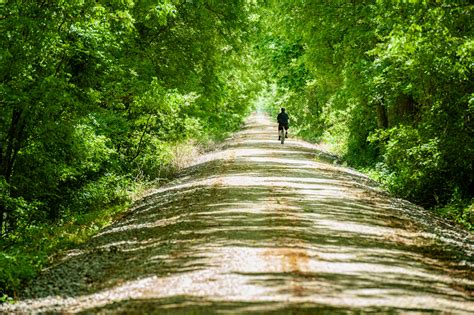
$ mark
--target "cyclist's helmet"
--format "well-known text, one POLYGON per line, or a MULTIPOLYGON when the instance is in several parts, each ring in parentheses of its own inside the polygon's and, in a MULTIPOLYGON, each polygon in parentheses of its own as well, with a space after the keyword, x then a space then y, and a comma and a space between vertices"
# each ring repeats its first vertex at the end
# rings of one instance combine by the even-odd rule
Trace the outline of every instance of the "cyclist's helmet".
POLYGON ((281 112, 285 112, 285 108, 283 107, 281 107, 281 112))

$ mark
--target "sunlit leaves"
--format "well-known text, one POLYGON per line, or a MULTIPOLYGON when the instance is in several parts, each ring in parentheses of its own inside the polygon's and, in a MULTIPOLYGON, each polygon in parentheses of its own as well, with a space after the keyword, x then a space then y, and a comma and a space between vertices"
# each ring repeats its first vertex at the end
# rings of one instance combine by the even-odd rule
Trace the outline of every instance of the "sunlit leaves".
POLYGON ((275 81, 278 85, 275 104, 282 102, 294 112, 295 122, 305 135, 320 135, 350 162, 359 165, 378 165, 385 183, 395 191, 416 201, 431 205, 448 201, 452 192, 456 190, 458 198, 471 198, 472 176, 467 176, 473 169, 466 160, 472 160, 473 135, 472 110, 469 100, 472 90, 472 38, 473 30, 472 13, 473 7, 463 2, 451 1, 390 1, 381 0, 352 2, 336 1, 272 1, 265 19, 270 26, 262 43, 272 43, 267 52, 275 56, 272 60, 275 81), (305 48, 295 60, 286 61, 280 56, 290 55, 284 46, 278 46, 277 42, 284 42, 286 46, 299 45, 305 48), (298 72, 290 72, 296 65, 302 65, 307 72, 303 80, 306 84, 297 83, 298 72))
MULTIPOLYGON (((249 57, 245 40, 251 4, 246 1, 223 2, 217 1, 188 1, 172 0, 120 1, 84 0, 68 2, 10 1, 1 7, 2 14, 0 38, 4 47, 0 56, 2 106, 0 108, 0 177, 9 183, 8 189, 29 201, 40 200, 45 202, 44 210, 53 218, 66 211, 71 200, 75 200, 75 207, 87 202, 87 196, 103 196, 107 200, 104 190, 118 181, 126 182, 129 175, 150 179, 164 174, 161 169, 170 157, 158 152, 175 143, 235 128, 248 111, 252 91, 257 85, 249 80, 251 59, 239 57, 238 52, 244 52, 249 57)), ((0 207, 0 217, 6 210, 0 207)), ((14 219, 4 224, 14 224, 14 219)))

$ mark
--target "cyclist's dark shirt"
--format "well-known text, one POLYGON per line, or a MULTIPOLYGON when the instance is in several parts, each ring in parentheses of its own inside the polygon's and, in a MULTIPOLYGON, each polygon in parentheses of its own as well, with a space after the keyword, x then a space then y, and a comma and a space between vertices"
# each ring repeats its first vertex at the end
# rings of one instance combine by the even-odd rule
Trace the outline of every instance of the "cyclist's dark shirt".
POLYGON ((280 112, 277 117, 277 120, 279 124, 282 124, 287 125, 289 121, 289 117, 287 113, 285 112, 280 112))

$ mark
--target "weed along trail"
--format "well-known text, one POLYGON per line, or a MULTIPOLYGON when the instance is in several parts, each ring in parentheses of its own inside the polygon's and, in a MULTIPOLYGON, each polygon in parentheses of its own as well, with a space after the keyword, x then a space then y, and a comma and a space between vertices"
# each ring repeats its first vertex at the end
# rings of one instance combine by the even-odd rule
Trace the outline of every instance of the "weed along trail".
POLYGON ((85 245, 70 252, 47 270, 24 292, 16 305, 0 305, 0 312, 177 313, 218 313, 289 312, 297 310, 299 314, 321 311, 393 311, 410 312, 436 311, 468 314, 474 312, 472 265, 473 239, 469 234, 447 224, 409 203, 390 197, 359 172, 333 164, 329 157, 310 144, 290 138, 282 146, 277 140, 276 126, 263 114, 253 114, 244 129, 228 142, 223 150, 203 156, 172 183, 152 191, 135 205, 127 215, 113 225, 102 231, 85 245))

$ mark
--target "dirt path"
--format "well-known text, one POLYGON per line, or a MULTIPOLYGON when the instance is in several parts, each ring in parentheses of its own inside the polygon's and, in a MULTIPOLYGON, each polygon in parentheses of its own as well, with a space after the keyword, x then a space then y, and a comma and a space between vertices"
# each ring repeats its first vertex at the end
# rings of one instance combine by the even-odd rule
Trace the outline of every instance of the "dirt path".
POLYGON ((23 295, 25 300, 14 306, 3 306, 0 311, 10 312, 161 313, 165 312, 190 313, 237 313, 267 312, 298 313, 361 311, 430 312, 474 313, 472 266, 473 239, 469 234, 455 229, 408 203, 391 198, 373 186, 367 178, 355 171, 332 164, 314 145, 290 139, 283 146, 277 141, 275 127, 264 116, 254 114, 245 129, 222 151, 204 156, 180 178, 171 184, 154 191, 138 203, 130 214, 95 237, 83 247, 70 252, 63 260, 48 270, 23 295))

